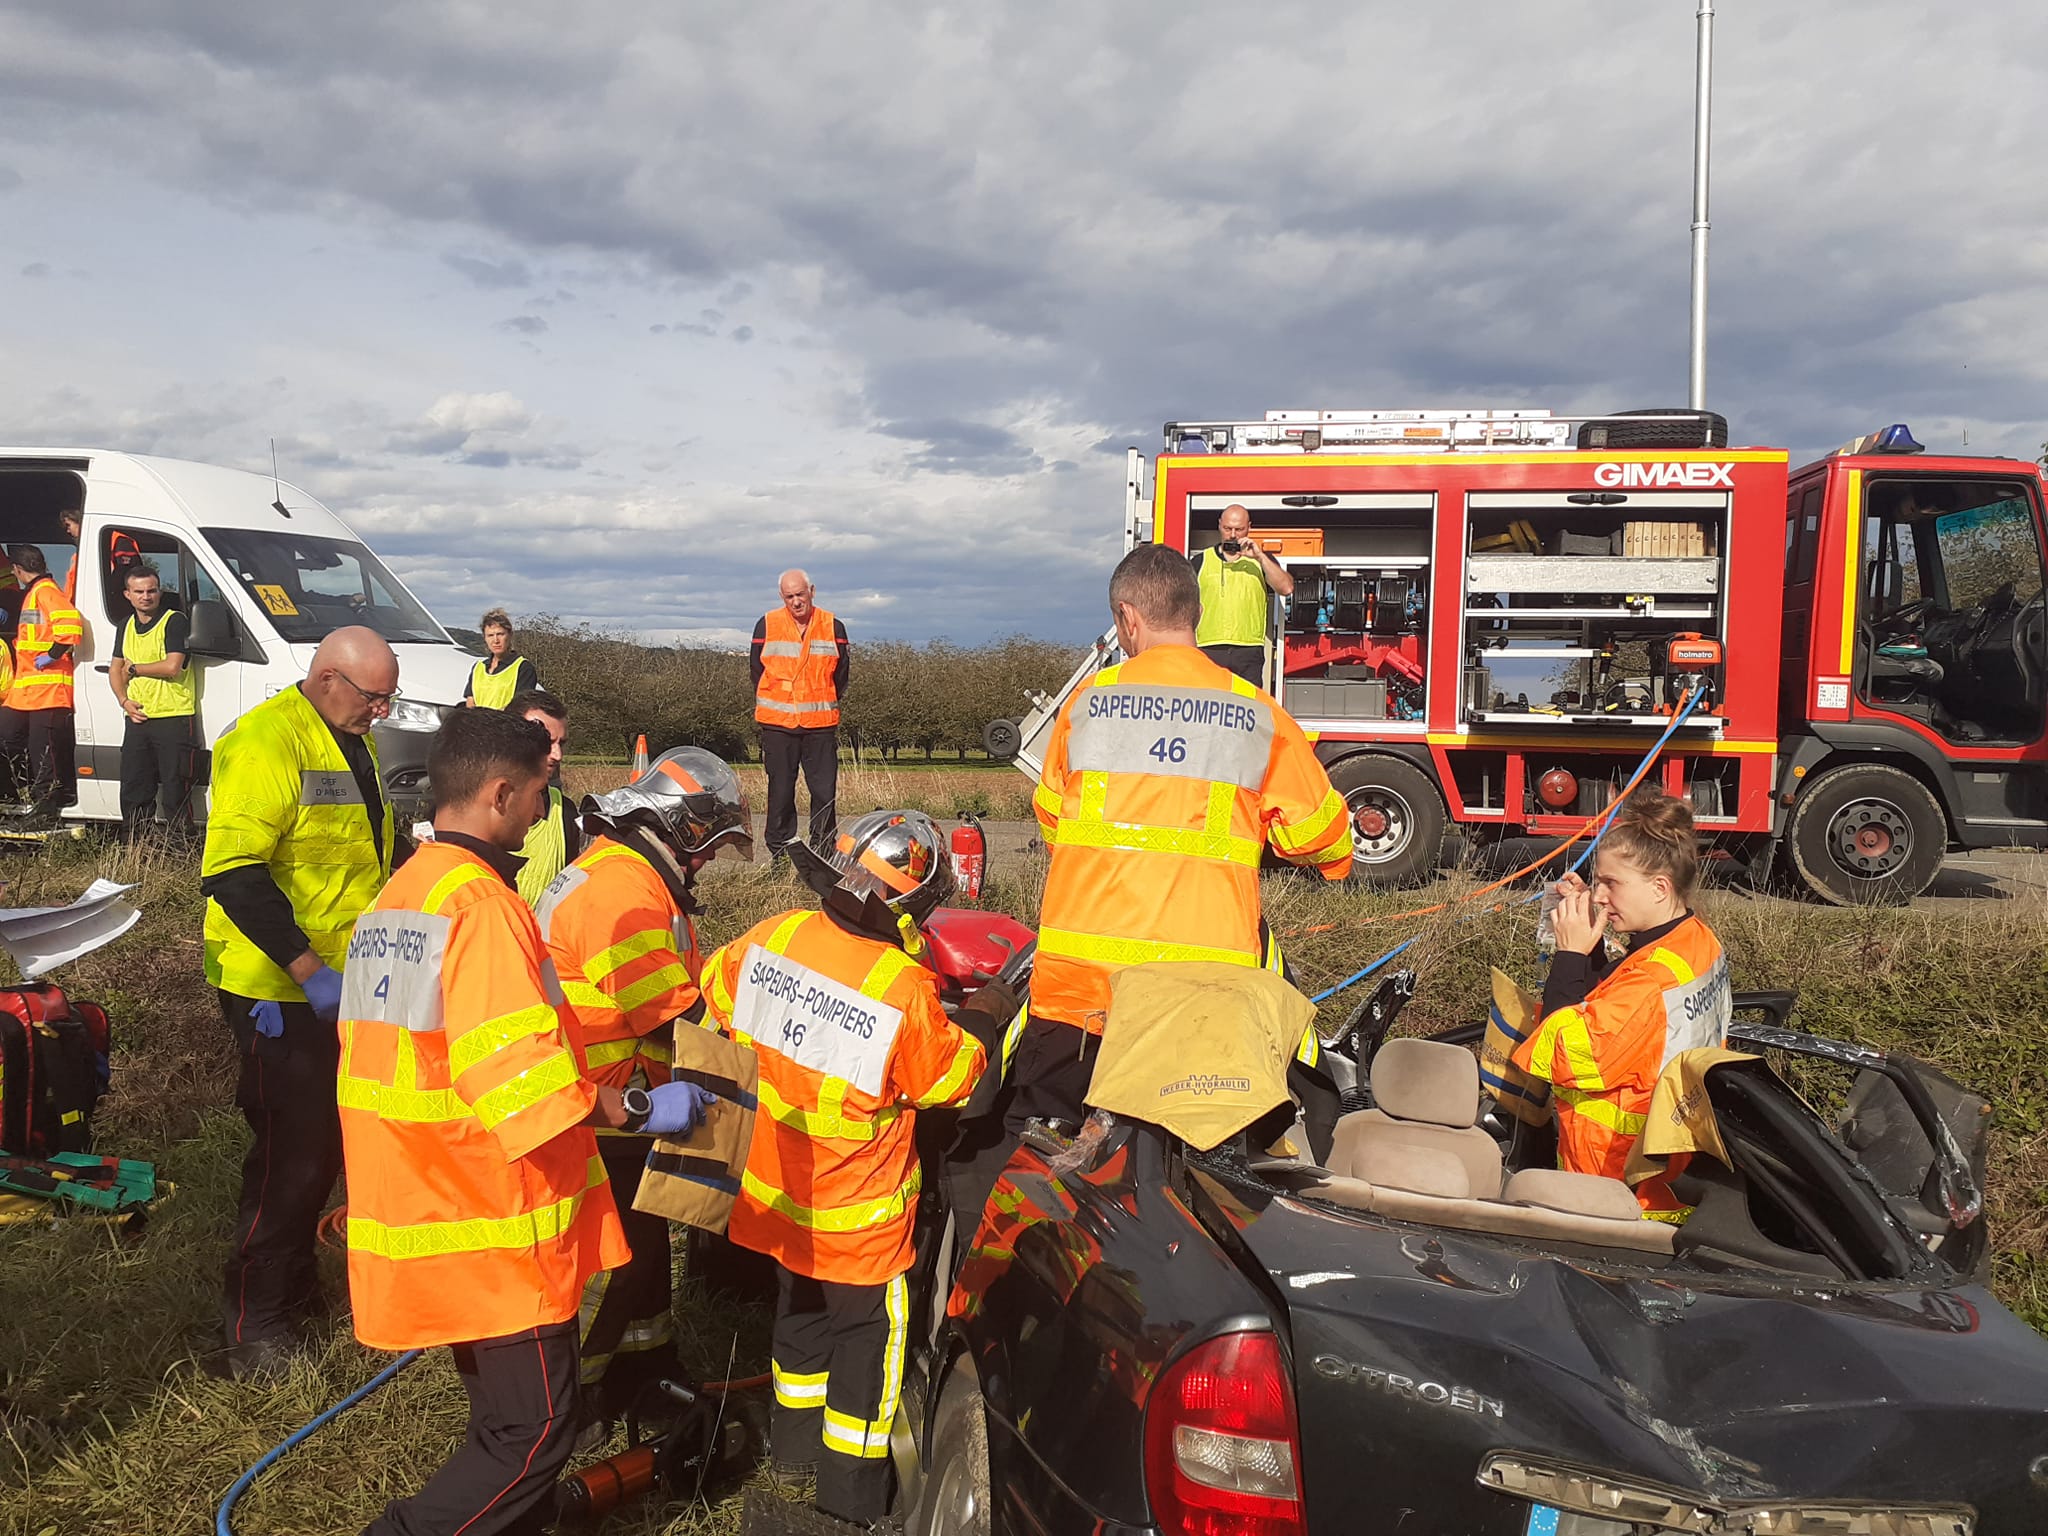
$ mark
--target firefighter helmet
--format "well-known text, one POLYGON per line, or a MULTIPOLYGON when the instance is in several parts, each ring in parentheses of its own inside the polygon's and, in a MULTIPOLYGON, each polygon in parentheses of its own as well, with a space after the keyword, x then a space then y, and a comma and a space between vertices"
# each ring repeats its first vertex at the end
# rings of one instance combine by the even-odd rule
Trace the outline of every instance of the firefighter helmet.
POLYGON ((876 810, 855 820, 839 835, 829 861, 840 888, 857 897, 875 896, 893 913, 919 924, 953 892, 954 881, 946 844, 935 824, 923 812, 876 810))
POLYGON ((729 845, 750 861, 754 854, 749 804, 735 772, 724 760, 701 748, 679 746, 662 754, 634 781, 605 794, 585 797, 581 806, 584 814, 617 824, 636 821, 653 829, 679 858, 712 853, 729 845))

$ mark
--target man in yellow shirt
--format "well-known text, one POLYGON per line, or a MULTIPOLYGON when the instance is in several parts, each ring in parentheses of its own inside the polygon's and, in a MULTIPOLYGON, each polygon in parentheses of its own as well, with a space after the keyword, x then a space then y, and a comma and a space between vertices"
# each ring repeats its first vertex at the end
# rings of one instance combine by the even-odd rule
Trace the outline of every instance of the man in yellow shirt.
POLYGON ((1211 660, 1256 687, 1264 685, 1265 650, 1270 606, 1269 593, 1290 597, 1295 584, 1291 575, 1250 538, 1250 514, 1244 506, 1232 503, 1219 516, 1218 544, 1192 555, 1202 604, 1195 643, 1211 660))

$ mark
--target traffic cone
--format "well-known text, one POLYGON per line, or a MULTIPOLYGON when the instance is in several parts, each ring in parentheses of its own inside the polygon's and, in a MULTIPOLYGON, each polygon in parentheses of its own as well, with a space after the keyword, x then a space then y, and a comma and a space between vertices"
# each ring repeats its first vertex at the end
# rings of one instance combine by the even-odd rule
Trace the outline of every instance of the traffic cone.
POLYGON ((629 782, 637 782, 648 770, 650 761, 646 734, 642 733, 637 736, 629 782))

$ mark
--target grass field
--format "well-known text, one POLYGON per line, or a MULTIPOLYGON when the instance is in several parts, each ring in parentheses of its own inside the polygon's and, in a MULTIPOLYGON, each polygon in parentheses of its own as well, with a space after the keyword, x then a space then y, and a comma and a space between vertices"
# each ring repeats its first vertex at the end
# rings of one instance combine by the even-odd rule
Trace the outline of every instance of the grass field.
MULTIPOLYGON (((967 812, 997 820, 1029 820, 1032 784, 1016 769, 1002 766, 961 768, 939 765, 908 764, 900 768, 865 762, 842 764, 838 784, 838 801, 842 819, 874 808, 917 809, 935 816, 952 817, 967 812)), ((614 763, 580 763, 572 761, 565 765, 564 785, 573 795, 600 793, 626 781, 627 766, 614 763)), ((736 769, 756 815, 765 812, 766 775, 758 765, 744 764, 736 769)), ((807 811, 809 801, 800 790, 799 805, 807 811)))
MULTIPOLYGON (((230 1104, 233 1077, 222 1028, 201 978, 196 870, 191 860, 70 844, 0 866, 11 906, 71 900, 97 872, 141 883, 142 924, 59 978, 80 995, 105 1002, 117 1022, 116 1084, 100 1118, 103 1150, 154 1159, 175 1186, 138 1239, 93 1224, 0 1229, 0 1536, 167 1536, 211 1529, 213 1507, 244 1466, 385 1363, 335 1328, 280 1381, 259 1387, 220 1383, 198 1374, 192 1361, 207 1344, 245 1134, 230 1104)), ((1740 987, 1797 986, 1808 1028, 1921 1054, 1988 1095, 1998 1109, 1990 1191, 1998 1293, 2038 1327, 2048 1328, 2048 934, 2048 898, 1977 903, 1967 915, 1796 909, 1713 890, 1703 906, 1731 952, 1740 987)), ((323 1533, 356 1530, 440 1463, 461 1433, 464 1401, 444 1352, 437 1352, 285 1459, 239 1505, 241 1533, 323 1533)), ((1462 920, 1374 921, 1415 904, 1412 895, 1335 890, 1284 874, 1267 879, 1267 906, 1306 985, 1318 991, 1413 932, 1421 985, 1405 1023, 1417 1033, 1471 1019, 1483 1005, 1490 963, 1535 982, 1531 907, 1462 920)), ((706 1378, 763 1369, 761 1319, 737 1315, 686 1291, 678 1305, 687 1361, 706 1378)), ((719 863, 707 875, 707 941, 718 943, 772 910, 803 903, 800 890, 762 867, 719 863)), ((636 1509, 602 1527, 609 1533, 717 1533, 737 1528, 737 1499, 708 1508, 636 1509)), ((1024 857, 999 860, 985 902, 1031 918, 1042 869, 1024 857)), ((329 1280, 339 1295, 339 1255, 329 1255, 329 1280)), ((1350 999, 1324 1005, 1332 1024, 1350 999)))

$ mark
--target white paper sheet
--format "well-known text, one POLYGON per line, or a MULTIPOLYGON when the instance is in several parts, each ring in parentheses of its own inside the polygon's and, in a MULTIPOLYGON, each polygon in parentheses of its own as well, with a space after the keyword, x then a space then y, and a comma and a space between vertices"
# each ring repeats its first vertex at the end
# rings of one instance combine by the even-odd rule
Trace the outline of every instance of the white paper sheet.
POLYGON ((0 910, 0 942, 14 958, 25 979, 35 979, 54 968, 99 948, 125 933, 139 921, 139 910, 121 898, 136 887, 98 878, 71 906, 0 910))

